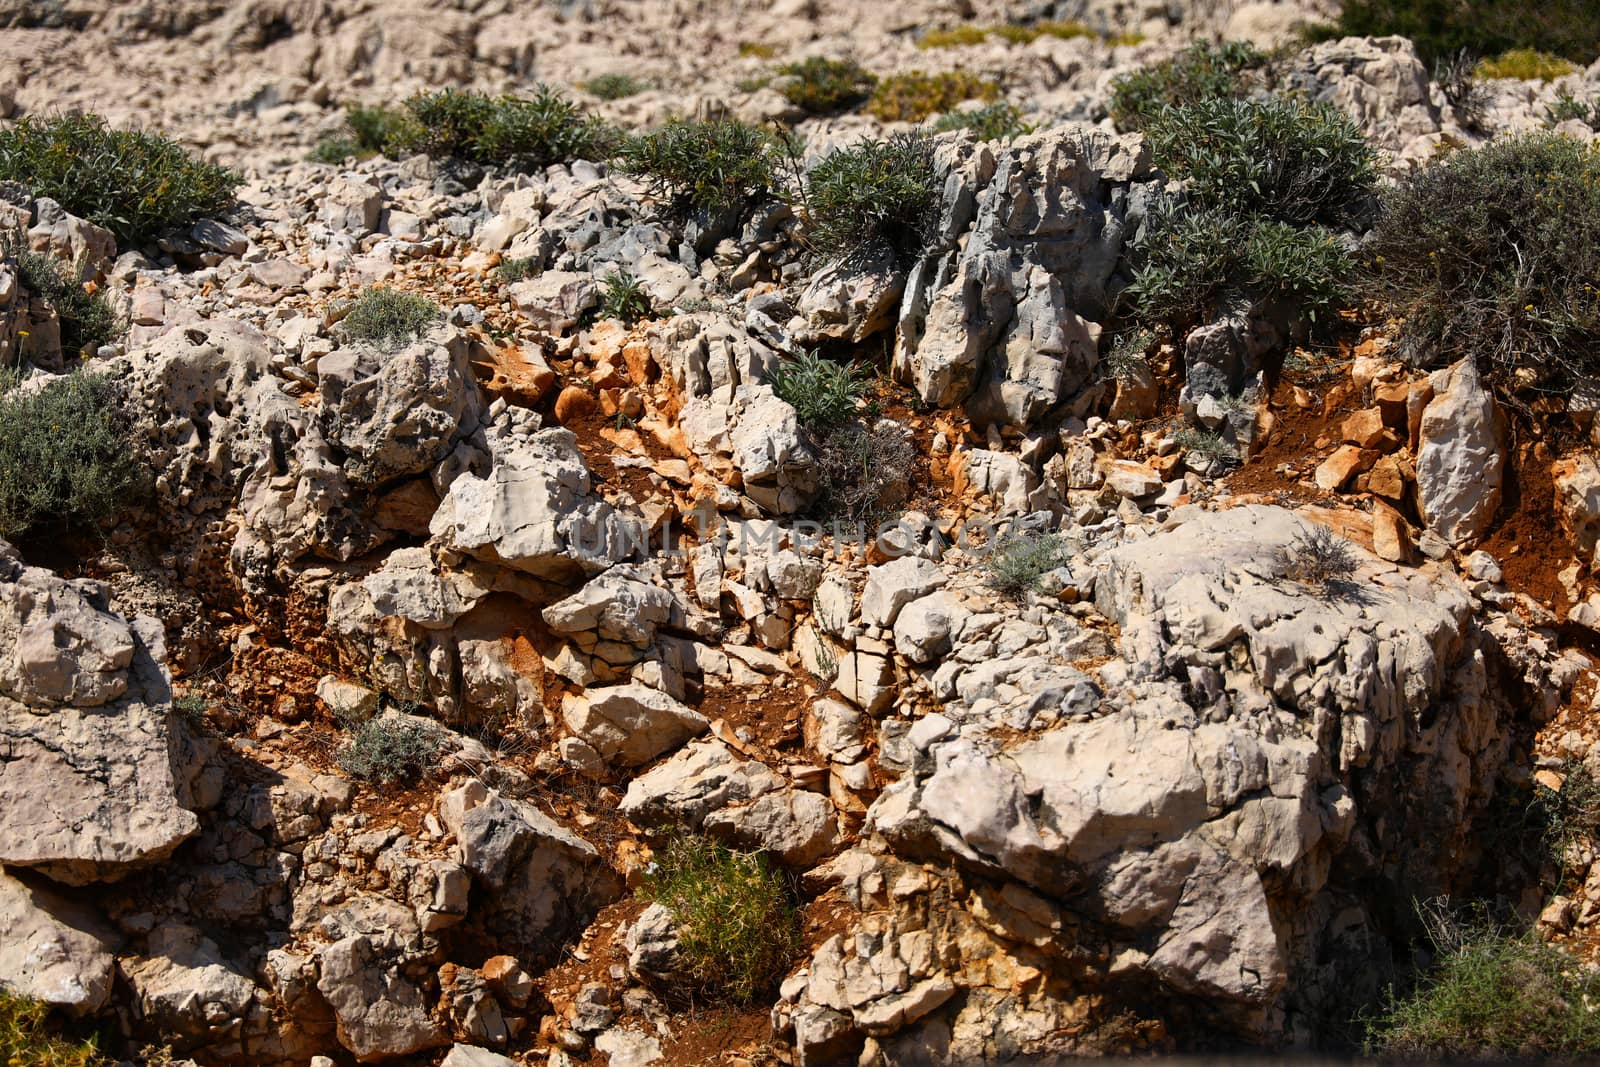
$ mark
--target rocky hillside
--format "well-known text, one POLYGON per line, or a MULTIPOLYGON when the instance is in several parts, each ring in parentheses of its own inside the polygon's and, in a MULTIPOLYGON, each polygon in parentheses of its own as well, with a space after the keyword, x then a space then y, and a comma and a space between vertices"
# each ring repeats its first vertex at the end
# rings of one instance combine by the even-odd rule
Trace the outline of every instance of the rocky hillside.
POLYGON ((1114 0, 0 3, 0 1004, 43 1003, 57 1033, 96 1038, 104 1063, 806 1065, 1248 1049, 1350 1050, 1356 1021, 1410 989, 1441 899, 1481 904, 1583 972, 1600 956, 1600 536, 1590 204, 1565 192, 1513 297, 1464 296, 1478 244, 1428 236, 1403 198, 1445 206, 1419 174, 1466 181, 1500 144, 1594 189, 1600 70, 1435 67, 1404 37, 1302 36, 1338 5, 1114 0), (1479 318, 1438 324, 1423 296, 1479 318))

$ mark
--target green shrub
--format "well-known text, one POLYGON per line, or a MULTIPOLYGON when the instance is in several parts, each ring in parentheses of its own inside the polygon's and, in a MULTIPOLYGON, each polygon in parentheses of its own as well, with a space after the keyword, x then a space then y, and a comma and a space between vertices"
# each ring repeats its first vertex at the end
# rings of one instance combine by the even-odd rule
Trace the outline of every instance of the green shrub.
POLYGON ((1136 326, 1112 337, 1107 352, 1100 357, 1099 370, 1107 377, 1118 380, 1133 380, 1150 367, 1149 352, 1157 344, 1158 338, 1154 330, 1136 326))
POLYGON ((1432 970, 1408 997, 1391 993, 1384 1013, 1367 1027, 1368 1053, 1409 1058, 1495 1060, 1575 1059, 1600 1054, 1600 974, 1565 952, 1542 942, 1534 933, 1513 935, 1481 921, 1471 926, 1430 930, 1436 958, 1432 970))
POLYGON ((635 95, 649 88, 648 83, 625 73, 602 74, 590 80, 584 85, 585 90, 595 97, 605 101, 613 101, 635 95))
POLYGON ((1376 156, 1358 127, 1341 112, 1328 105, 1307 103, 1282 96, 1261 100, 1210 99, 1163 111, 1147 125, 1155 163, 1174 176, 1188 180, 1191 199, 1201 206, 1299 224, 1347 225, 1361 218, 1371 207, 1378 177, 1376 156))
POLYGON ((775 139, 763 129, 730 118, 707 121, 672 120, 661 128, 626 140, 619 152, 619 163, 624 171, 643 178, 651 195, 670 204, 678 213, 701 211, 716 215, 739 210, 771 192, 779 184, 780 148, 775 139))
POLYGON ((916 458, 912 441, 900 427, 880 420, 867 428, 853 422, 827 428, 814 436, 822 491, 818 510, 831 519, 871 525, 888 517, 907 496, 916 458))
POLYGON ((738 53, 739 57, 769 59, 777 55, 777 50, 775 46, 763 42, 745 41, 738 46, 738 53))
POLYGON ((1600 149, 1556 134, 1534 132, 1451 153, 1386 190, 1379 221, 1364 250, 1371 260, 1373 291, 1401 320, 1401 353, 1419 365, 1438 366, 1470 356, 1503 384, 1560 393, 1600 372, 1600 149))
POLYGON ((1596 19, 1592 0, 1542 0, 1537 4, 1518 0, 1345 0, 1339 18, 1325 36, 1403 36, 1412 39, 1425 62, 1464 51, 1477 56, 1497 55, 1515 49, 1534 49, 1586 64, 1600 54, 1600 20, 1596 19))
POLYGON ((1528 48, 1510 50, 1494 58, 1480 61, 1476 69, 1477 76, 1484 78, 1507 78, 1525 80, 1549 81, 1574 72, 1577 68, 1570 62, 1558 56, 1528 48))
POLYGON ((610 129, 553 88, 540 84, 529 99, 509 96, 493 97, 478 92, 449 89, 415 95, 405 102, 409 119, 387 128, 383 150, 389 154, 421 153, 434 158, 455 158, 481 165, 503 166, 524 171, 536 170, 552 164, 605 157, 611 145, 610 129))
POLYGON ((772 372, 770 380, 775 394, 795 408, 798 419, 803 426, 816 430, 835 426, 853 417, 858 399, 866 394, 868 387, 865 372, 854 363, 844 364, 832 361, 812 353, 802 353, 795 357, 784 361, 772 372))
POLYGON ((935 114, 943 113, 968 100, 994 101, 999 95, 999 84, 962 71, 931 74, 920 71, 912 71, 880 79, 867 106, 867 110, 880 121, 889 122, 897 121, 920 122, 935 114))
POLYGON ((1180 449, 1208 464, 1238 465, 1239 457, 1236 449, 1217 432, 1193 427, 1183 427, 1172 436, 1180 449))
POLYGON ((392 716, 372 718, 358 726, 353 736, 337 755, 337 765, 354 777, 386 786, 411 782, 431 772, 437 765, 444 738, 442 730, 429 721, 392 716))
POLYGON ((365 290, 353 301, 342 321, 343 330, 351 340, 367 342, 385 350, 397 349, 416 339, 434 322, 442 317, 441 309, 432 301, 424 297, 383 287, 374 287, 365 290))
POLYGON ((1581 763, 1568 768, 1559 789, 1552 790, 1536 782, 1532 810, 1536 823, 1544 828, 1542 842, 1546 855, 1561 874, 1563 882, 1571 870, 1574 846, 1590 847, 1600 833, 1600 783, 1581 763))
POLYGON ((1027 531, 1018 531, 999 538, 986 562, 986 580, 990 587, 1006 595, 1019 596, 1036 589, 1041 578, 1050 571, 1067 564, 1070 557, 1070 549, 1065 539, 1059 535, 1027 531))
POLYGON ((1600 101, 1583 101, 1570 90, 1564 88, 1559 90, 1554 100, 1545 110, 1545 124, 1551 128, 1563 122, 1574 119, 1589 124, 1600 111, 1600 101))
POLYGON ((79 372, 54 378, 39 389, 13 388, 0 398, 0 537, 10 540, 44 526, 92 527, 118 514, 140 483, 139 471, 116 388, 104 378, 79 372))
POLYGON ((1236 296, 1256 301, 1290 300, 1311 321, 1322 319, 1347 300, 1356 265, 1335 234, 1321 227, 1298 228, 1268 220, 1244 218, 1219 210, 1184 211, 1168 207, 1155 213, 1147 223, 1148 233, 1138 249, 1139 262, 1126 294, 1135 307, 1138 320, 1150 326, 1185 326, 1204 318, 1221 303, 1236 296))
POLYGON ((234 191, 243 179, 231 170, 195 159, 180 144, 155 134, 111 128, 102 117, 90 114, 70 114, 52 118, 26 117, 0 130, 0 181, 17 181, 35 195, 55 199, 64 209, 110 230, 122 246, 142 246, 166 231, 227 211, 234 204, 234 191))
POLYGON ((76 279, 75 273, 50 256, 30 251, 17 251, 13 257, 22 287, 47 301, 56 312, 60 324, 61 344, 64 353, 92 355, 100 347, 118 339, 126 331, 126 324, 102 292, 89 293, 76 279))
POLYGON ((307 161, 335 165, 341 164, 347 159, 359 156, 361 151, 354 140, 349 137, 330 135, 319 140, 307 156, 307 161))
POLYGON ((14 993, 0 985, 0 1063, 10 1067, 89 1067, 110 1062, 101 1056, 93 1040, 79 1041, 58 1036, 51 1031, 48 1008, 43 1003, 14 993))
POLYGON ((746 1004, 776 984, 801 948, 800 932, 782 875, 772 868, 764 856, 733 851, 717 843, 690 836, 678 836, 657 851, 643 887, 644 895, 665 907, 675 922, 679 939, 677 957, 685 979, 701 996, 746 1004))
POLYGON ((1003 141, 1031 132, 1033 127, 1023 121, 1021 111, 1010 103, 999 102, 972 109, 949 111, 934 123, 934 132, 946 132, 961 129, 970 130, 979 141, 1003 141))
POLYGON ((536 267, 538 262, 532 257, 522 257, 504 260, 495 267, 495 276, 497 281, 505 286, 533 277, 537 272, 536 267))
POLYGON ((938 222, 941 185, 936 170, 931 137, 921 131, 897 134, 885 141, 866 141, 828 154, 811 169, 806 179, 809 222, 807 241, 822 255, 859 263, 884 252, 904 263, 923 252, 938 222))
POLYGON ((967 25, 944 29, 929 30, 916 41, 918 48, 927 49, 968 46, 982 43, 988 36, 987 31, 979 27, 967 25))
POLYGON ((1215 45, 1199 41, 1175 57, 1116 79, 1112 85, 1110 114, 1119 129, 1124 131, 1142 129, 1163 110, 1220 98, 1230 99, 1244 96, 1250 86, 1248 72, 1264 65, 1267 57, 1249 43, 1236 41, 1215 45))
POLYGON ((1114 34, 1106 38, 1106 44, 1112 47, 1124 47, 1135 46, 1142 43, 1146 40, 1146 36, 1142 31, 1130 30, 1114 34))
POLYGON ((635 277, 627 271, 613 271, 604 277, 600 315, 601 319, 614 319, 630 324, 650 314, 651 302, 635 277))
POLYGON ((379 105, 375 106, 351 105, 346 108, 346 124, 353 136, 357 147, 361 152, 370 154, 387 152, 392 143, 404 138, 409 127, 410 119, 406 111, 379 105))
POLYGON ((834 114, 853 108, 868 99, 877 81, 876 77, 854 61, 810 57, 802 62, 785 66, 779 72, 791 79, 782 87, 782 93, 788 101, 812 116, 834 114))

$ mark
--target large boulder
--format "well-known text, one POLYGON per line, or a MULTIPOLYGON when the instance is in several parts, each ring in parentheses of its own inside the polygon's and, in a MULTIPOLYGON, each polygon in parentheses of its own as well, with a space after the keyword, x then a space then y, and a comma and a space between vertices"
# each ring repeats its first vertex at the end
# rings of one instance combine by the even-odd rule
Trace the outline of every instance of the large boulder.
POLYGON ((524 961, 552 962, 563 939, 583 928, 598 910, 619 896, 621 884, 594 847, 547 816, 530 803, 509 798, 475 781, 447 793, 440 801, 440 819, 456 840, 459 861, 482 892, 481 912, 488 929, 500 937, 500 945, 524 961))
MULTIPOLYGON (((1247 506, 1215 512, 1178 508, 1161 531, 1092 552, 1094 604, 1121 632, 1120 654, 1074 685, 1045 658, 1016 678, 997 670, 1026 651, 1048 652, 1072 625, 1048 606, 1035 634, 1021 621, 988 623, 977 609, 949 631, 954 645, 930 682, 940 706, 883 749, 905 772, 870 805, 860 848, 829 863, 875 936, 826 944, 812 956, 807 982, 790 982, 774 1019, 806 1059, 873 1038, 908 1049, 936 1039, 957 1059, 1006 1042, 1023 1051, 1070 1051, 1053 1037, 1077 997, 1096 989, 1113 1001, 1136 987, 1144 1004, 1177 1004, 1251 1040, 1270 1043, 1323 1026, 1341 1026, 1354 1008, 1380 993, 1371 967, 1408 936, 1393 920, 1392 899, 1461 891, 1476 870, 1474 821, 1488 811, 1518 718, 1553 713, 1571 679, 1547 641, 1508 614, 1481 619, 1470 592, 1448 568, 1401 569, 1352 546, 1356 569, 1343 584, 1309 585, 1292 577, 1313 519, 1273 507, 1247 506), (953 892, 969 893, 931 947, 926 940, 926 909, 953 892), (992 1007, 1035 978, 1041 983, 1001 1019, 992 1007), (966 872, 959 885, 936 871, 954 866, 966 872), (1031 698, 1048 686, 1048 716, 1031 698), (1106 964, 1087 963, 1086 944, 1106 964)), ((670 811, 689 822, 728 777, 724 762, 685 753, 635 782, 623 806, 633 812, 670 811)), ((932 600, 954 608, 966 576, 899 609, 895 642, 932 627, 916 606, 932 600)))
POLYGON ((323 436, 343 453, 345 472, 357 484, 378 485, 405 475, 427 472, 451 451, 457 439, 475 430, 479 412, 479 394, 468 360, 467 336, 452 327, 438 326, 398 351, 383 351, 367 345, 350 346, 321 357, 317 369, 323 436))
POLYGON ((113 952, 120 938, 95 912, 62 896, 35 878, 16 877, 0 869, 0 986, 78 1016, 93 1015, 106 1006, 112 991, 115 968, 113 952))
POLYGON ((489 463, 487 471, 464 470, 455 477, 431 523, 431 532, 444 551, 500 564, 542 578, 561 581, 598 572, 628 557, 636 549, 626 522, 609 503, 593 492, 590 474, 577 449, 575 436, 565 428, 540 429, 537 415, 496 402, 494 421, 483 432, 489 463))
POLYGON ((7 741, 0 759, 0 864, 35 868, 60 881, 75 884, 120 877, 133 868, 161 861, 198 829, 198 819, 182 802, 195 772, 194 755, 177 733, 170 711, 162 626, 143 615, 130 620, 111 611, 106 588, 92 581, 67 581, 41 569, 25 567, 10 548, 0 541, 0 641, 8 650, 0 659, 0 733, 7 741))

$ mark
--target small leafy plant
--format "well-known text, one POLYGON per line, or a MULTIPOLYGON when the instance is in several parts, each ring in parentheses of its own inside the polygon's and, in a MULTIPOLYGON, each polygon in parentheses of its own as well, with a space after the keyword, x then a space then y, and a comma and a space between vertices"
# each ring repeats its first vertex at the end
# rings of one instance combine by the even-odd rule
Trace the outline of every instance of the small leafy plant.
POLYGON ((931 74, 921 71, 912 71, 880 79, 867 105, 868 112, 883 122, 920 122, 935 114, 941 114, 968 100, 994 101, 999 95, 999 84, 962 71, 931 74))
POLYGON ((494 271, 496 279, 501 285, 509 285, 533 277, 537 272, 537 261, 531 257, 523 257, 503 260, 496 266, 494 271))
POLYGON ((157 134, 114 128, 98 115, 73 113, 49 118, 27 116, 0 130, 0 181, 16 181, 36 196, 53 199, 69 212, 109 229, 124 247, 144 246, 161 234, 228 211, 234 204, 234 191, 243 179, 231 170, 193 158, 180 144, 157 134))
POLYGON ((342 322, 343 331, 352 340, 370 343, 384 350, 398 349, 419 337, 428 326, 442 317, 442 311, 433 301, 421 296, 379 286, 364 290, 352 303, 342 322))
POLYGON ((1409 996, 1390 995, 1385 1012, 1368 1026, 1368 1053, 1412 1059, 1583 1060, 1600 1052, 1600 974, 1561 949, 1545 944, 1534 932, 1514 933, 1481 918, 1469 923, 1444 922, 1428 924, 1436 963, 1409 996))
POLYGON ((855 423, 841 424, 823 431, 817 440, 818 468, 823 491, 819 509, 833 519, 854 523, 870 523, 888 516, 908 494, 915 461, 913 444, 902 428, 881 419, 867 428, 855 423))
POLYGON ((138 466, 117 390, 107 379, 81 372, 51 378, 41 389, 12 388, 0 397, 0 538, 12 540, 31 531, 53 525, 90 529, 121 511, 140 485, 138 466))
POLYGON ((444 739, 442 731, 430 722, 398 716, 384 716, 371 719, 357 727, 353 736, 337 755, 338 766, 354 777, 386 787, 411 782, 429 773, 437 766, 444 739))
POLYGON ((1032 127, 1023 120, 1021 110, 1007 102, 998 102, 977 108, 952 111, 940 117, 934 124, 935 133, 963 129, 970 130, 979 141, 1005 141, 1032 131, 1032 127))
POLYGON ((685 835, 674 837, 658 850, 644 884, 644 895, 665 907, 674 920, 679 936, 678 955, 686 980, 699 995, 740 1004, 749 1002, 776 984, 800 950, 801 942, 796 916, 782 876, 763 855, 738 852, 703 838, 685 835))
POLYGON ((1592 123, 1600 109, 1596 102, 1586 101, 1580 98, 1569 89, 1564 88, 1559 90, 1551 104, 1546 107, 1544 124, 1548 127, 1554 127, 1565 121, 1574 119, 1586 123, 1592 123))
POLYGON ((1118 78, 1112 84, 1110 115, 1120 130, 1141 130, 1164 110, 1216 99, 1230 99, 1244 96, 1251 85, 1249 73, 1265 65, 1267 56, 1246 42, 1228 42, 1218 45, 1198 41, 1176 57, 1118 78))
POLYGON ((67 353, 92 355, 97 349, 118 339, 126 330, 126 323, 101 292, 90 293, 75 278, 74 273, 49 255, 19 250, 14 255, 17 274, 23 288, 47 301, 55 311, 60 324, 62 350, 67 353))
POLYGON ((599 314, 601 319, 614 319, 630 324, 648 315, 651 310, 650 300, 637 279, 627 271, 613 271, 605 276, 603 283, 602 301, 599 314))
POLYGON ((763 129, 730 118, 705 121, 672 120, 661 128, 625 140, 617 158, 623 170, 643 179, 651 195, 668 203, 677 213, 704 212, 714 215, 737 211, 769 194, 779 183, 781 155, 776 139, 763 129))
POLYGON ((775 394, 795 408, 799 422, 809 429, 825 429, 839 424, 854 416, 858 400, 869 390, 865 372, 854 363, 842 364, 808 352, 784 361, 772 372, 771 383, 775 394))
POLYGON ((1460 52, 1450 56, 1442 57, 1435 62, 1433 80, 1438 83, 1446 99, 1455 110, 1462 124, 1469 129, 1480 129, 1485 119, 1489 100, 1489 92, 1478 75, 1474 61, 1469 53, 1460 52))
POLYGON ((809 216, 808 242, 822 255, 857 262, 885 252, 902 263, 922 253, 938 221, 940 183, 936 174, 932 139, 923 131, 896 134, 887 140, 866 142, 830 153, 815 165, 807 177, 809 216))
POLYGON ((779 72, 789 79, 782 87, 782 93, 789 102, 811 115, 831 115, 851 109, 869 98, 877 82, 877 78, 859 64, 850 60, 835 60, 811 56, 804 61, 783 66, 779 72))
POLYGON ((625 73, 607 73, 591 79, 584 85, 585 90, 595 97, 605 101, 613 101, 635 95, 650 88, 646 82, 625 73))
POLYGON ((990 587, 1003 594, 1018 597, 1036 589, 1041 578, 1050 571, 1067 564, 1071 554, 1066 541, 1061 535, 1020 530, 1000 537, 986 561, 986 580, 990 587))

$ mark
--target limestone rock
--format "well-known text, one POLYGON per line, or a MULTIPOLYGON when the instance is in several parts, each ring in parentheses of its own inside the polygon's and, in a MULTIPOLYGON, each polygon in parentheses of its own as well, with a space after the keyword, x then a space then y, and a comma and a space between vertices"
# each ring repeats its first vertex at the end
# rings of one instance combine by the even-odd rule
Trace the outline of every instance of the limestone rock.
POLYGON ((591 274, 563 271, 546 271, 535 277, 509 286, 508 294, 520 313, 545 335, 558 336, 574 327, 585 311, 600 303, 600 286, 591 274))
POLYGON ((385 951, 385 938, 380 935, 351 934, 320 950, 317 988, 336 1014, 339 1042, 363 1063, 413 1054, 449 1044, 446 1029, 432 1018, 429 1002, 421 990, 385 951))
POLYGON ((359 483, 378 485, 406 475, 427 472, 450 452, 458 438, 478 428, 478 393, 467 357, 467 337, 449 327, 437 327, 401 350, 387 353, 364 345, 344 348, 322 357, 318 364, 318 381, 324 437, 345 453, 344 468, 359 483))
POLYGON ((919 557, 907 556, 867 569, 867 582, 862 592, 860 607, 862 621, 867 624, 886 628, 893 626, 900 611, 904 606, 942 587, 947 579, 935 563, 919 557))
POLYGON ((148 935, 148 950, 143 956, 125 957, 120 962, 121 973, 133 992, 142 1015, 162 1031, 188 1041, 239 1035, 244 1019, 261 991, 239 966, 224 956, 216 943, 195 926, 173 925, 158 928, 148 935))
POLYGON ((24 880, 0 870, 0 986, 77 1016, 93 1015, 106 1006, 112 991, 115 963, 112 953, 119 939, 106 922, 89 910, 33 880, 24 880))
POLYGON ((649 581, 647 576, 630 566, 620 565, 609 570, 584 585, 577 593, 544 609, 543 618, 553 632, 565 634, 591 631, 608 640, 628 642, 643 649, 654 640, 656 626, 670 621, 674 602, 671 593, 649 581))
POLYGON ((559 825, 529 803, 507 798, 475 781, 447 793, 440 801, 440 819, 456 839, 460 862, 488 892, 486 923, 507 948, 530 961, 549 960, 563 937, 577 929, 620 892, 620 884, 590 844, 559 825))
POLYGON ((589 472, 579 456, 572 433, 564 429, 540 430, 506 412, 486 430, 486 441, 493 463, 483 475, 465 470, 453 480, 431 524, 432 533, 446 549, 554 580, 597 572, 627 557, 633 549, 623 521, 611 505, 593 493, 589 472))
POLYGON ((1484 535, 1499 509, 1506 460, 1504 417, 1470 359, 1434 375, 1434 397, 1423 411, 1416 463, 1418 499, 1422 515, 1428 527, 1452 544, 1459 547, 1484 535))
POLYGON ((161 624, 142 616, 128 621, 110 611, 104 588, 92 582, 68 582, 42 570, 22 566, 8 546, 0 542, 0 636, 10 633, 12 658, 0 662, 0 694, 0 734, 8 741, 0 763, 0 864, 37 868, 57 880, 73 884, 119 877, 135 867, 162 860, 198 829, 198 819, 181 803, 196 769, 193 752, 178 737, 169 713, 170 685, 161 661, 165 654, 161 624), (17 695, 36 706, 16 702, 17 695))
POLYGON ((563 717, 571 730, 595 748, 605 759, 630 767, 640 765, 676 748, 684 742, 705 732, 709 725, 704 717, 660 691, 641 684, 632 683, 625 685, 592 689, 581 695, 569 695, 563 699, 563 717))

